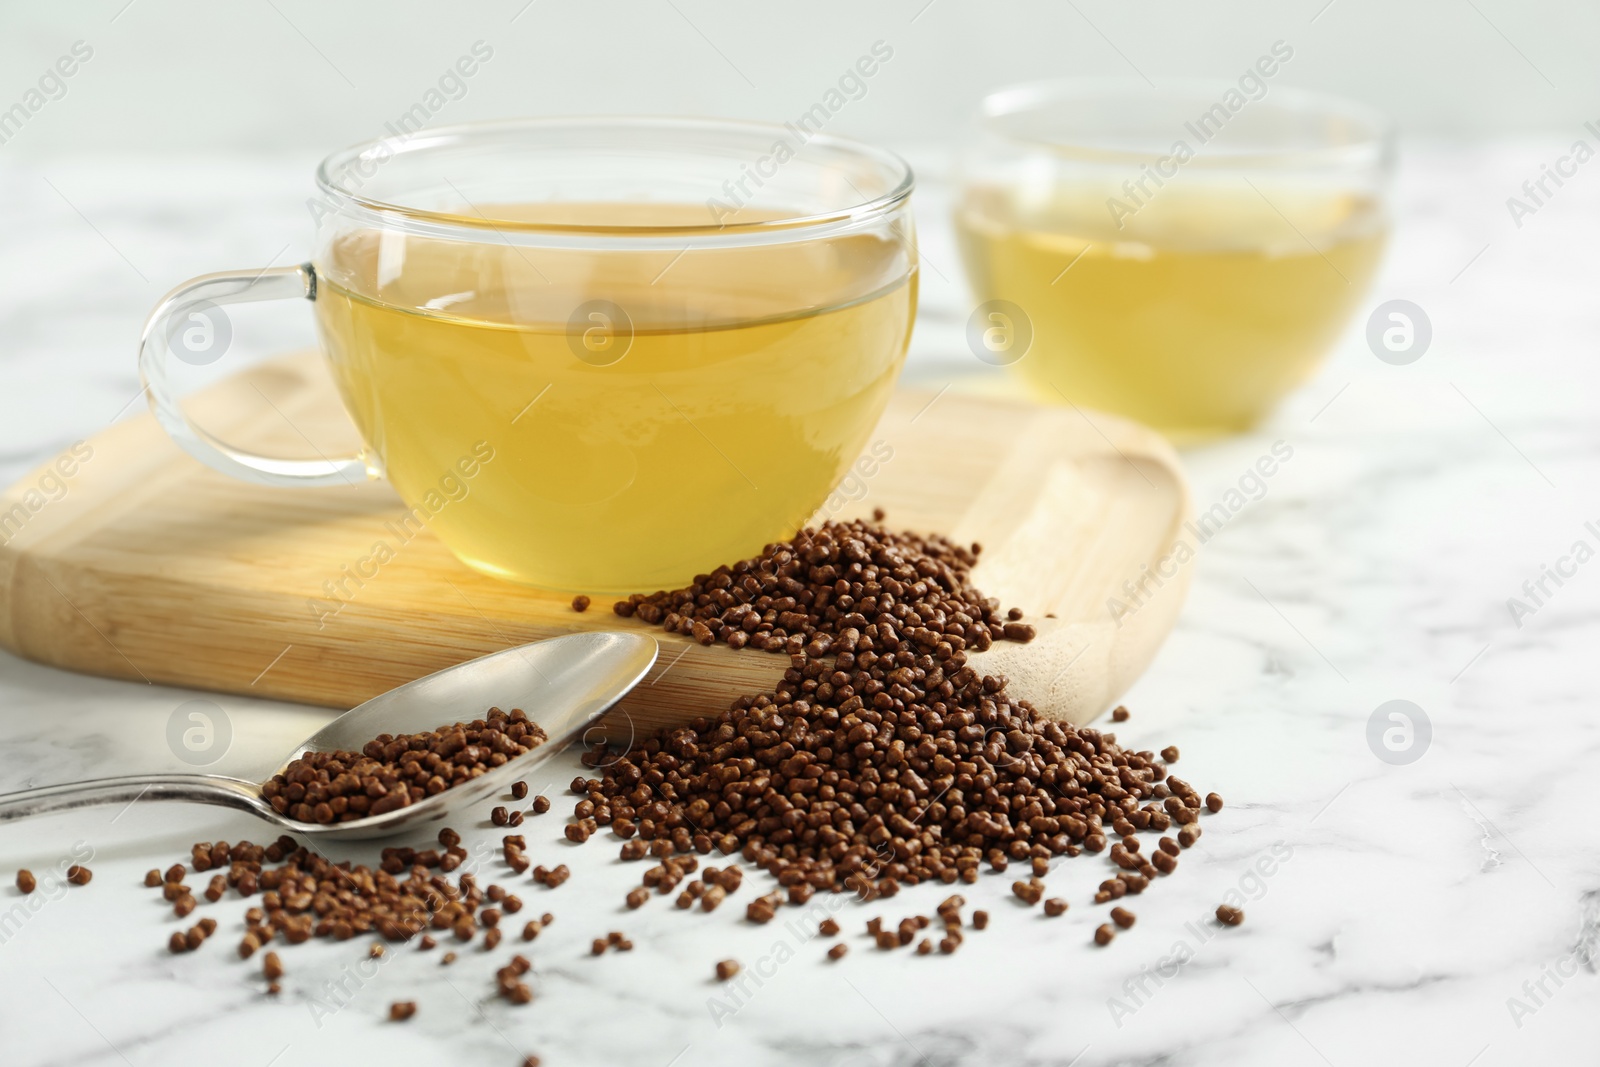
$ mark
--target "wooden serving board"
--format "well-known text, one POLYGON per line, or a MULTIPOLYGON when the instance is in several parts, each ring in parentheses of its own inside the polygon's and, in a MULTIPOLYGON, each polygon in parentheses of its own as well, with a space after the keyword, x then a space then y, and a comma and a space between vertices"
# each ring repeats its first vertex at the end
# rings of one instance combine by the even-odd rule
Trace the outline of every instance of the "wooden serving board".
MULTIPOLYGON (((323 583, 363 556, 403 508, 387 483, 316 489, 272 489, 232 480, 187 457, 146 414, 118 423, 5 491, 0 506, 0 643, 25 657, 71 670, 345 708, 428 672, 501 648, 582 630, 637 629, 654 633, 663 646, 658 665, 622 707, 642 728, 719 712, 739 695, 770 690, 788 663, 783 655, 700 645, 612 613, 607 598, 580 615, 569 599, 474 573, 424 531, 330 617, 323 583)), ((894 452, 840 516, 848 518, 882 507, 894 527, 941 533, 985 546, 974 580, 987 594, 1023 609, 1040 634, 1026 646, 1004 641, 980 658, 984 671, 1006 673, 1014 690, 1050 715, 1083 723, 1106 709, 1146 667, 1177 615, 1188 583, 1186 566, 1118 625, 1106 603, 1172 551, 1190 511, 1189 493, 1174 451, 1153 431, 1111 416, 964 395, 903 390, 895 395, 876 433, 894 452)), ((185 406, 201 424, 235 445, 289 457, 352 451, 354 434, 318 356, 306 352, 261 364, 192 397, 185 406)))

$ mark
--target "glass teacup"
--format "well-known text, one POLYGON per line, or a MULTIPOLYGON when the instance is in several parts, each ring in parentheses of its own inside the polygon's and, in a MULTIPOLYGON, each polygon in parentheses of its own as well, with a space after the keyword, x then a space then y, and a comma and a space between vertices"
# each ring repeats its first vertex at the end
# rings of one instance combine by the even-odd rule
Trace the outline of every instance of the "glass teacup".
POLYGON ((1126 414, 1184 441, 1246 429, 1311 372, 1339 335, 1379 263, 1388 228, 1387 196, 1393 163, 1392 135, 1387 120, 1359 105, 1280 87, 1257 77, 1234 83, 1192 83, 1159 88, 1128 82, 1051 82, 1006 89, 985 99, 979 133, 962 156, 956 223, 969 280, 979 305, 969 335, 989 362, 1010 364, 1038 397, 1126 414))
POLYGON ((153 409, 180 446, 221 471, 268 485, 331 485, 381 472, 408 504, 407 528, 431 529, 467 564, 490 573, 552 589, 613 593, 671 587, 792 533, 815 511, 858 454, 885 407, 905 355, 915 313, 917 272, 909 168, 893 154, 839 138, 753 123, 659 119, 535 120, 444 128, 357 146, 329 157, 319 169, 315 258, 301 267, 206 276, 177 289, 152 315, 140 352, 153 409), (232 449, 185 418, 166 385, 165 361, 214 304, 289 297, 313 299, 323 350, 367 448, 362 455, 332 460, 282 460, 232 449))

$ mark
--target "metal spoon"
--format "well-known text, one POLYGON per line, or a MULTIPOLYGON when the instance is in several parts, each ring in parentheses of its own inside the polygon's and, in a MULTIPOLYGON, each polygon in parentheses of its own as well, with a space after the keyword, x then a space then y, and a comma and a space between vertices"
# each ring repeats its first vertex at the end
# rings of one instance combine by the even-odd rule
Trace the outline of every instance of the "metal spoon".
POLYGON ((570 635, 508 649, 453 666, 388 691, 341 715, 294 749, 278 770, 306 752, 359 749, 378 735, 427 731, 446 723, 481 718, 490 707, 520 708, 544 728, 550 739, 531 751, 458 786, 382 815, 331 824, 304 823, 278 814, 263 797, 261 783, 221 775, 178 773, 121 776, 40 788, 0 795, 0 822, 86 806, 149 799, 215 804, 243 810, 300 835, 330 839, 365 839, 395 834, 428 822, 439 822, 490 796, 507 791, 512 780, 522 778, 566 748, 644 677, 658 656, 654 638, 630 633, 597 632, 570 635))

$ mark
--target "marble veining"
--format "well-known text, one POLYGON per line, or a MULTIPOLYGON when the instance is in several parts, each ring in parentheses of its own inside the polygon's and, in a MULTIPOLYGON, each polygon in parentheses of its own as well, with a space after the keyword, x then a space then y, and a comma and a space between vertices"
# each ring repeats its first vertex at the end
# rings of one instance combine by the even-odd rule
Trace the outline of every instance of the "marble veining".
MULTIPOLYGON (((534 950, 536 1003, 516 1009, 490 996, 497 954, 466 950, 454 967, 405 948, 368 967, 365 940, 287 948, 283 995, 264 996, 257 962, 240 963, 228 935, 177 958, 163 948, 178 920, 139 880, 201 839, 263 837, 265 828, 225 811, 135 803, 0 829, 0 1062, 8 1065, 458 1063, 514 1065, 534 1051, 548 1064, 1099 1065, 1501 1065, 1600 1061, 1600 849, 1589 806, 1600 742, 1592 661, 1600 630, 1600 566, 1581 566, 1519 620, 1507 604, 1600 520, 1599 303, 1592 299, 1600 188, 1578 180, 1517 229, 1502 204, 1551 149, 1532 141, 1463 147, 1410 145, 1397 194, 1395 241, 1361 318, 1385 298, 1412 299, 1431 316, 1434 348, 1407 368, 1379 363, 1354 323, 1327 364, 1258 431, 1185 453, 1200 507, 1220 499, 1253 461, 1281 440, 1294 455, 1196 554, 1190 603, 1158 659, 1126 699, 1135 714, 1115 732, 1140 747, 1181 746, 1179 774, 1229 800, 1176 874, 1133 902, 1139 924, 1104 950, 1090 945, 1103 859, 1062 862, 1047 881, 1073 908, 1054 920, 1009 898, 1009 878, 986 877, 965 895, 995 917, 952 958, 878 953, 860 932, 867 917, 929 912, 947 889, 919 886, 884 906, 824 900, 760 928, 738 920, 761 875, 715 914, 679 912, 662 899, 629 913, 621 899, 638 874, 603 837, 580 849, 559 837, 567 799, 526 826, 533 857, 571 865, 573 879, 553 892, 514 878, 530 912, 557 916, 534 950), (1369 743, 1369 717, 1390 699, 1414 701, 1432 724, 1428 751, 1411 764, 1386 763, 1369 743), (836 905, 853 953, 829 965, 813 922, 823 904, 836 905), (590 938, 624 929, 638 948, 591 959, 590 938), (1221 930, 1210 915, 1230 893, 1244 899, 1246 924, 1221 930), (739 958, 753 977, 736 989, 712 980, 715 960, 739 958), (42 875, 42 891, 25 901, 9 884, 20 865, 42 875), (61 888, 58 871, 90 856, 91 886, 61 888), (391 999, 416 999, 420 1014, 402 1026, 384 1019, 391 999)), ((0 162, 0 385, 0 475, 9 481, 138 404, 133 342, 148 308, 173 284, 200 271, 297 261, 310 241, 308 158, 200 158, 180 164, 89 156, 47 163, 0 162)), ((169 714, 194 692, 73 676, 0 654, 0 790, 137 769, 181 768, 165 741, 169 714)), ((968 307, 949 226, 940 151, 917 153, 924 301, 908 376, 936 387, 982 374, 961 340, 968 307)), ((234 726, 233 746, 211 770, 260 775, 325 712, 212 694, 234 726)), ((240 355, 308 342, 311 324, 282 307, 247 318, 240 355)), ((570 760, 537 784, 559 792, 579 767, 570 760)), ((208 908, 235 932, 244 906, 234 900, 208 908)), ((488 824, 471 828, 469 843, 497 840, 488 824)))

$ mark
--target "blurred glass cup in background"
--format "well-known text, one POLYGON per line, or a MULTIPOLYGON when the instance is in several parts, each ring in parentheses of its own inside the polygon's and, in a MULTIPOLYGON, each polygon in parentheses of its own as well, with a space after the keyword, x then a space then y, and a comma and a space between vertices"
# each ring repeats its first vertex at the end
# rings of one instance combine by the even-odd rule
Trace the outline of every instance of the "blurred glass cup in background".
POLYGON ((1130 416, 1186 442, 1247 429, 1315 368, 1358 305, 1381 257, 1388 230, 1387 196, 1394 163, 1393 133, 1386 118, 1356 103, 1282 87, 1248 76, 1238 82, 1182 83, 1157 88, 1121 81, 1060 81, 1012 87, 985 98, 978 132, 962 154, 955 223, 970 284, 980 305, 969 334, 991 350, 986 361, 1009 364, 1040 399, 1077 404, 1130 416))

